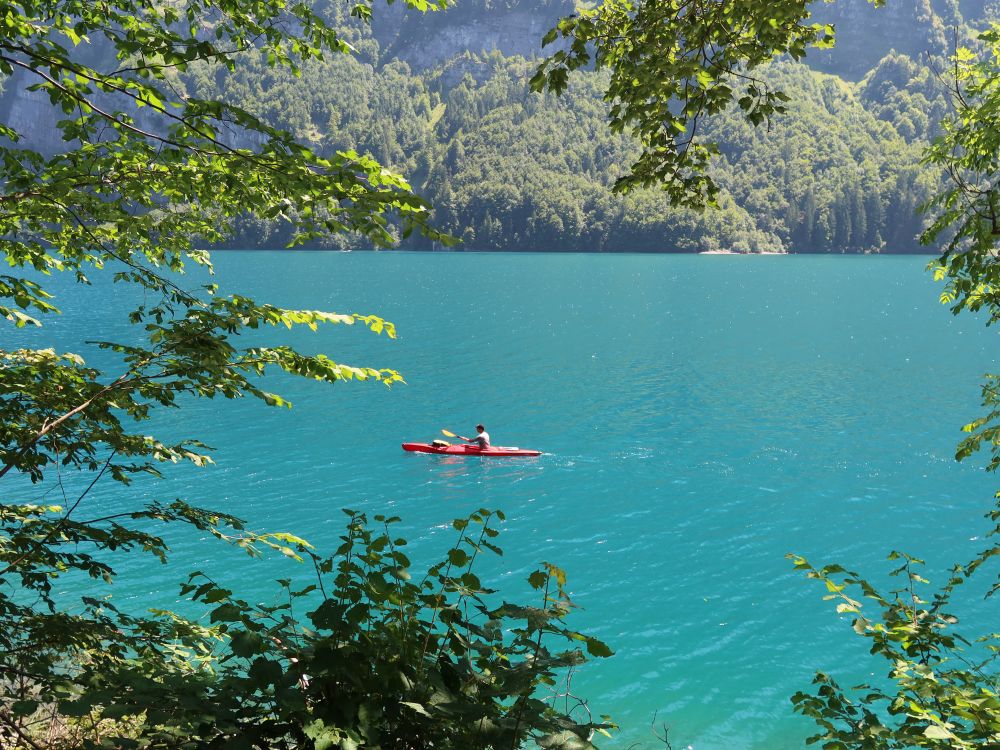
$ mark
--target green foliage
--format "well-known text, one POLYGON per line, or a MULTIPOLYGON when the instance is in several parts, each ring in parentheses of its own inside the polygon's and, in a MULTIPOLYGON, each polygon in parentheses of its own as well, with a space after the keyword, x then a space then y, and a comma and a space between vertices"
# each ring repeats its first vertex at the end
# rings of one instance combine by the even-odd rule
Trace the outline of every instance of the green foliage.
POLYGON ((602 123, 606 110, 600 99, 607 77, 598 73, 579 73, 561 97, 532 98, 521 82, 528 64, 495 57, 470 66, 468 76, 441 96, 446 108, 438 127, 447 150, 424 188, 435 206, 435 220, 474 249, 669 251, 739 250, 744 251, 850 252, 914 250, 921 226, 914 207, 929 197, 936 183, 929 170, 919 168, 920 143, 909 144, 864 108, 854 90, 837 79, 813 72, 799 63, 776 63, 758 70, 759 75, 792 95, 787 112, 767 133, 748 124, 732 109, 705 121, 703 133, 718 144, 720 153, 712 174, 719 188, 716 212, 672 208, 668 196, 655 189, 635 189, 622 196, 612 193, 613 181, 636 151, 629 137, 608 133, 602 123))
MULTIPOLYGON (((769 89, 790 96, 782 116, 771 119, 767 132, 750 124, 736 103, 701 121, 699 137, 715 143, 719 152, 708 174, 717 186, 717 216, 672 207, 669 195, 651 187, 616 196, 613 186, 640 152, 631 136, 608 132, 605 95, 612 73, 577 70, 561 97, 532 95, 528 83, 535 64, 497 53, 453 56, 437 68, 418 70, 390 58, 395 47, 421 30, 446 32, 508 9, 478 4, 464 6, 457 21, 450 10, 419 22, 400 21, 398 37, 383 47, 369 29, 332 2, 316 6, 360 55, 330 55, 301 62, 296 71, 268 64, 267 54, 248 51, 235 58, 233 73, 209 61, 194 62, 170 78, 170 86, 187 99, 222 100, 290 134, 325 159, 353 149, 410 176, 414 187, 434 204, 434 224, 473 249, 648 251, 906 252, 919 249, 915 237, 923 229, 913 210, 937 189, 935 171, 919 165, 921 149, 947 105, 930 63, 891 53, 858 87, 787 61, 757 66, 752 75, 769 89)), ((234 218, 235 237, 221 241, 228 246, 279 247, 294 240, 301 209, 288 203, 273 216, 241 214, 234 218)), ((439 238, 415 233, 404 239, 405 226, 391 218, 381 239, 408 248, 440 247, 439 238)), ((342 249, 372 247, 372 238, 353 232, 311 236, 310 245, 342 249)), ((548 4, 519 4, 516 12, 554 12, 548 4)), ((250 145, 254 141, 238 137, 231 142, 250 145)))
POLYGON ((925 162, 947 171, 951 186, 930 200, 924 209, 933 219, 922 239, 927 245, 944 239, 946 249, 938 264, 936 275, 948 281, 941 301, 953 304, 952 311, 987 309, 990 323, 1000 319, 1000 271, 996 262, 996 249, 1000 235, 1000 211, 997 181, 1000 174, 1000 131, 996 124, 1000 115, 1000 25, 995 25, 979 37, 986 48, 980 56, 969 48, 960 48, 954 57, 955 86, 954 93, 955 115, 944 123, 943 132, 926 152, 925 162))
POLYGON ((694 211, 672 209, 661 192, 645 190, 618 197, 611 189, 613 178, 635 151, 629 138, 608 133, 602 122, 606 110, 599 97, 604 77, 593 74, 577 78, 563 97, 532 95, 524 82, 532 66, 525 61, 494 56, 472 66, 460 82, 441 96, 446 107, 437 127, 448 148, 428 179, 427 194, 435 206, 435 220, 454 234, 462 233, 465 244, 474 249, 527 249, 570 251, 578 249, 640 251, 739 249, 746 251, 783 250, 781 239, 758 229, 755 220, 726 195, 718 215, 701 215, 694 211))
POLYGON ((919 168, 921 142, 908 143, 867 109, 857 89, 832 76, 815 73, 796 63, 776 63, 759 69, 759 75, 791 96, 786 113, 772 123, 767 132, 750 124, 733 111, 706 121, 704 135, 719 144, 720 156, 716 179, 763 229, 776 233, 787 248, 800 252, 869 252, 914 250, 921 225, 914 208, 932 194, 938 179, 928 170, 919 168))
MULTIPOLYGON (((986 312, 988 325, 1000 320, 1000 270, 997 263, 997 249, 1000 242, 1000 187, 1000 129, 997 125, 1000 114, 1000 24, 993 24, 990 29, 980 35, 981 49, 958 48, 953 59, 955 81, 951 94, 956 113, 943 122, 943 131, 926 151, 925 162, 947 172, 949 186, 928 201, 923 210, 933 218, 922 239, 925 243, 945 242, 944 254, 932 265, 935 280, 947 282, 940 298, 956 314, 964 310, 986 312)), ((969 436, 959 446, 956 456, 960 461, 987 445, 992 452, 988 470, 995 471, 1000 465, 1000 378, 989 374, 982 388, 983 402, 989 413, 962 427, 969 436)))
POLYGON ((182 317, 166 318, 168 305, 133 312, 135 322, 148 321, 143 327, 150 343, 148 347, 101 341, 97 345, 121 355, 124 372, 109 380, 74 354, 58 354, 50 349, 0 351, 0 463, 0 478, 13 469, 40 482, 46 469, 59 465, 95 471, 101 468, 101 454, 109 454, 106 468, 114 478, 126 482, 129 474, 141 471, 157 474, 154 462, 188 460, 200 465, 210 460, 196 440, 167 445, 146 434, 129 430, 129 423, 145 421, 155 406, 173 406, 184 394, 211 398, 253 396, 270 405, 288 405, 278 396, 263 390, 250 379, 272 366, 300 376, 332 383, 341 380, 374 378, 390 385, 403 379, 395 370, 339 365, 324 355, 305 356, 286 346, 235 348, 229 338, 232 333, 268 325, 305 325, 315 329, 318 323, 354 324, 357 320, 375 331, 395 335, 393 325, 375 316, 341 315, 311 311, 283 310, 235 295, 229 298, 211 298, 203 303, 194 298, 182 317))
MULTIPOLYGON (((588 748, 594 731, 606 732, 613 725, 593 722, 586 704, 568 693, 567 674, 585 661, 585 654, 608 657, 611 652, 601 641, 566 628, 564 620, 572 607, 564 591, 565 573, 548 563, 528 577, 540 600, 530 607, 497 601, 476 575, 476 562, 483 553, 502 554, 494 542, 503 513, 481 510, 453 523, 459 538, 442 560, 414 579, 403 539, 390 532, 397 519, 377 516, 374 530, 364 515, 351 511, 341 546, 329 558, 319 555, 303 540, 288 534, 257 535, 243 532, 240 520, 179 505, 159 509, 158 521, 184 520, 257 553, 263 545, 309 560, 316 577, 308 586, 281 580, 280 606, 253 605, 201 573, 193 573, 180 591, 201 606, 203 616, 191 620, 166 611, 135 619, 96 596, 84 598, 81 611, 67 615, 52 598, 52 583, 70 569, 109 579, 115 572, 95 556, 65 550, 90 542, 96 551, 142 547, 159 556, 165 552, 162 539, 134 532, 110 519, 78 523, 50 515, 55 508, 5 508, 2 520, 12 542, 1 550, 2 580, 20 579, 25 591, 39 596, 45 607, 3 598, 0 644, 6 689, 0 703, 0 736, 38 741, 52 721, 86 717, 92 728, 101 725, 107 746, 202 748, 226 746, 269 748, 387 747, 510 748, 532 739, 543 746, 588 748), (238 537, 222 534, 223 525, 240 530, 238 537)), ((154 515, 128 514, 130 521, 154 515)))
POLYGON ((162 538, 140 527, 155 522, 182 523, 242 547, 254 555, 265 547, 285 548, 285 535, 260 535, 246 532, 237 518, 177 502, 165 506, 156 502, 141 510, 82 520, 71 518, 104 470, 71 506, 0 504, 0 685, 0 736, 8 747, 40 746, 41 740, 31 741, 41 717, 86 717, 94 723, 128 714, 116 708, 118 696, 130 684, 146 692, 152 719, 166 725, 157 731, 162 739, 170 736, 170 716, 158 717, 183 698, 187 682, 205 675, 214 650, 211 632, 202 626, 165 612, 156 617, 137 617, 121 611, 94 590, 70 608, 55 589, 62 578, 84 575, 94 580, 93 587, 113 581, 112 553, 144 551, 166 561, 167 547, 162 538))
POLYGON ((891 51, 865 76, 860 85, 860 97, 866 108, 880 118, 890 123, 907 142, 928 142, 938 135, 942 123, 950 114, 948 91, 934 71, 937 63, 923 64, 910 57, 891 51))
POLYGON ((49 155, 31 148, 32 138, 4 125, 0 156, 5 168, 0 204, 0 252, 19 273, 0 276, 0 314, 17 326, 40 325, 40 317, 59 311, 39 280, 55 272, 70 272, 83 284, 92 271, 110 270, 115 282, 141 286, 145 300, 129 317, 142 338, 125 342, 99 341, 96 346, 117 354, 122 372, 110 377, 86 365, 81 355, 44 349, 0 351, 0 478, 14 470, 40 481, 46 469, 59 465, 104 472, 123 482, 136 471, 154 472, 157 461, 209 460, 197 440, 167 445, 132 428, 158 406, 173 406, 185 396, 255 397, 273 405, 286 403, 252 382, 269 367, 317 380, 375 379, 389 385, 402 379, 394 370, 339 364, 325 355, 305 356, 287 347, 236 346, 236 335, 262 327, 360 323, 375 332, 395 336, 392 325, 375 316, 280 309, 237 294, 220 297, 214 284, 188 291, 171 277, 190 263, 211 268, 208 255, 197 245, 222 239, 235 219, 248 214, 274 218, 295 205, 293 242, 350 229, 376 242, 389 241, 386 214, 396 214, 404 228, 429 232, 426 206, 401 178, 372 159, 346 150, 322 157, 238 107, 182 93, 173 85, 180 73, 211 60, 221 70, 234 67, 239 51, 254 46, 270 67, 299 72, 301 64, 349 49, 344 40, 303 4, 233 0, 176 6, 122 0, 107 6, 66 0, 55 4, 27 2, 11 7, 1 23, 0 70, 12 84, 42 92, 64 117, 57 124, 66 148, 49 155), (230 145, 234 131, 258 145, 252 149, 230 145))
POLYGON ((983 405, 989 408, 988 413, 967 424, 961 429, 970 435, 960 443, 956 452, 956 459, 960 461, 972 455, 985 447, 989 448, 991 456, 987 469, 995 472, 1000 466, 1000 375, 987 375, 987 379, 982 388, 983 405))
MULTIPOLYGON (((540 596, 536 607, 488 601, 494 591, 484 587, 474 570, 480 554, 501 552, 492 541, 499 533, 492 524, 504 515, 482 510, 454 523, 459 539, 419 580, 412 576, 403 541, 390 532, 396 518, 375 517, 382 530, 372 531, 364 515, 351 512, 343 542, 334 556, 323 558, 305 549, 317 571, 316 583, 298 591, 283 581, 289 604, 271 608, 250 605, 201 576, 194 575, 184 590, 214 608, 210 617, 233 649, 220 663, 220 694, 210 696, 213 702, 246 701, 246 696, 260 696, 254 714, 274 718, 259 725, 259 746, 330 747, 516 747, 532 738, 544 745, 562 734, 575 738, 573 746, 588 747, 591 733, 606 726, 593 724, 585 710, 581 722, 555 709, 560 673, 584 662, 583 645, 590 654, 611 655, 603 643, 565 628, 563 620, 570 610, 563 571, 548 564, 528 577, 540 596), (305 625, 295 620, 294 607, 318 600, 305 625)), ((231 731, 245 731, 235 722, 231 731)))
POLYGON ((715 204, 719 186, 707 171, 710 159, 719 153, 716 142, 701 139, 701 121, 736 105, 746 120, 756 126, 785 111, 789 96, 755 75, 756 68, 782 54, 799 61, 810 45, 827 46, 833 43, 833 27, 808 22, 810 0, 727 0, 705 4, 680 0, 606 0, 594 8, 584 8, 560 21, 544 38, 545 44, 561 39, 564 46, 541 64, 531 82, 536 90, 566 91, 570 73, 593 65, 611 72, 603 98, 611 104, 608 119, 613 131, 631 133, 643 147, 628 173, 616 181, 616 190, 626 192, 637 187, 662 186, 673 205, 697 207, 715 204))
POLYGON ((209 460, 196 440, 167 445, 127 425, 144 421, 156 406, 173 406, 186 395, 259 398, 271 405, 285 402, 253 384, 253 378, 271 367, 318 380, 376 379, 389 385, 402 379, 394 370, 339 364, 325 355, 305 356, 287 347, 236 346, 236 335, 263 327, 356 323, 394 337, 394 327, 376 316, 285 310, 235 294, 220 298, 214 285, 188 291, 171 277, 190 263, 211 268, 208 255, 197 245, 223 239, 235 219, 247 215, 275 218, 295 206, 292 242, 332 232, 356 231, 377 243, 390 241, 387 214, 396 215, 406 231, 417 229, 439 238, 427 225, 427 208, 400 176, 349 150, 322 157, 239 107, 180 93, 173 84, 181 72, 210 60, 221 70, 234 67, 239 51, 254 46, 271 67, 298 72, 300 64, 349 49, 343 39, 303 4, 233 0, 175 6, 123 0, 106 6, 66 0, 54 4, 27 2, 11 7, 0 24, 0 70, 12 83, 44 93, 63 117, 57 124, 66 149, 50 155, 31 148, 31 137, 4 125, 0 153, 5 175, 0 198, 0 250, 8 264, 21 272, 0 277, 0 314, 17 326, 40 325, 40 316, 59 311, 37 278, 63 271, 88 284, 87 274, 107 269, 116 282, 142 287, 145 297, 129 318, 143 338, 126 342, 100 341, 96 345, 119 355, 121 373, 107 378, 76 353, 57 353, 50 349, 0 351, 0 478, 14 469, 40 481, 45 469, 56 465, 105 471, 120 480, 137 471, 153 471, 156 461, 209 460), (253 149, 230 145, 234 131, 258 145, 253 149))
POLYGON ((934 594, 923 594, 922 587, 928 582, 916 572, 922 561, 894 551, 888 559, 902 563, 891 574, 903 579, 902 586, 885 595, 857 574, 835 565, 817 569, 800 557, 791 556, 796 569, 823 583, 828 593, 825 598, 837 602, 837 613, 851 616, 854 631, 869 641, 871 654, 884 661, 888 669, 888 683, 863 684, 845 691, 829 674, 817 673, 815 694, 800 692, 791 698, 796 711, 815 720, 820 731, 808 740, 828 750, 902 750, 906 748, 989 748, 1000 744, 1000 671, 996 662, 1000 651, 1000 634, 987 634, 972 643, 954 630, 959 620, 949 611, 953 594, 981 564, 1000 553, 996 545, 965 566, 957 566, 949 583, 934 594), (878 617, 867 614, 866 605, 878 608, 878 617))
MULTIPOLYGON (((891 575, 903 578, 903 586, 884 595, 864 578, 837 565, 816 569, 801 557, 791 556, 798 571, 823 582, 839 613, 852 616, 854 631, 870 641, 870 652, 888 665, 888 681, 845 690, 830 676, 819 672, 814 693, 799 692, 791 699, 797 711, 815 720, 820 731, 810 739, 828 750, 890 750, 916 748, 992 748, 1000 745, 1000 635, 988 632, 974 639, 957 633, 958 618, 950 611, 955 593, 975 574, 1000 555, 1000 545, 995 543, 968 563, 954 566, 947 584, 932 594, 922 592, 927 582, 916 570, 923 561, 894 551, 888 559, 903 562, 891 575), (873 603, 879 610, 877 618, 863 608, 873 603)), ((944 236, 948 240, 943 256, 932 266, 937 281, 948 280, 940 299, 955 311, 987 309, 990 323, 1000 319, 997 290, 996 247, 999 234, 996 207, 997 154, 1000 136, 997 114, 1000 103, 1000 26, 980 37, 989 46, 982 58, 962 47, 954 56, 956 114, 942 123, 942 132, 925 152, 926 163, 946 170, 951 184, 925 205, 933 220, 921 239, 929 244, 944 236)), ((959 446, 955 457, 961 461, 988 445, 992 454, 987 470, 1000 468, 1000 389, 997 376, 991 375, 983 388, 983 399, 990 412, 962 428, 970 435, 959 446)), ((879 88, 878 80, 898 75, 913 82, 913 69, 894 58, 868 82, 879 88)), ((1000 508, 987 515, 995 525, 989 536, 1000 536, 1000 508)), ((999 576, 986 596, 993 596, 1000 588, 999 576)))
MULTIPOLYGON (((259 377, 270 368, 329 383, 350 380, 403 381, 393 369, 348 365, 281 345, 256 345, 254 332, 267 327, 350 325, 395 338, 395 327, 376 315, 283 309, 208 285, 192 291, 179 285, 186 263, 212 268, 203 244, 224 241, 236 222, 287 220, 292 243, 350 231, 380 245, 415 230, 446 242, 428 223, 428 207, 399 175, 344 145, 321 154, 239 106, 197 94, 198 75, 226 76, 249 51, 278 79, 343 56, 351 46, 308 5, 277 0, 198 0, 182 4, 121 0, 108 3, 23 1, 0 16, 0 68, 6 87, 41 91, 59 114, 63 147, 50 154, 3 122, 0 249, 12 271, 0 277, 0 312, 7 325, 38 327, 59 309, 43 282, 52 273, 69 272, 83 285, 94 272, 141 291, 125 341, 89 341, 119 368, 115 375, 87 365, 81 354, 45 348, 0 349, 0 703, 0 746, 9 747, 291 748, 517 746, 531 739, 553 746, 588 747, 591 733, 602 728, 566 693, 543 700, 560 672, 609 651, 601 642, 565 628, 564 573, 550 565, 531 578, 540 598, 534 607, 499 602, 478 580, 473 565, 481 551, 497 552, 493 514, 484 510, 456 523, 460 541, 419 582, 411 583, 401 539, 368 528, 364 516, 352 513, 342 548, 325 558, 294 534, 251 532, 235 517, 180 502, 157 502, 103 516, 86 510, 92 487, 107 476, 124 484, 169 462, 207 463, 210 449, 194 438, 165 443, 141 430, 157 409, 181 406, 189 397, 254 397, 271 406, 288 406, 281 396, 261 389, 259 377), (101 586, 114 580, 122 553, 144 552, 166 562, 169 548, 156 528, 163 523, 192 529, 257 555, 268 549, 311 562, 317 581, 301 589, 283 581, 286 605, 252 605, 196 573, 183 590, 206 617, 189 619, 162 608, 142 617, 113 606, 101 586), (80 601, 68 600, 60 584, 90 583, 80 601), (78 472, 91 481, 73 498, 67 478, 78 472), (62 501, 21 500, 34 487, 62 501), (298 619, 291 605, 315 609, 298 619)), ((363 1, 349 9, 357 24, 366 21, 372 9, 363 1)), ((425 0, 406 0, 409 7, 428 10, 425 0)))

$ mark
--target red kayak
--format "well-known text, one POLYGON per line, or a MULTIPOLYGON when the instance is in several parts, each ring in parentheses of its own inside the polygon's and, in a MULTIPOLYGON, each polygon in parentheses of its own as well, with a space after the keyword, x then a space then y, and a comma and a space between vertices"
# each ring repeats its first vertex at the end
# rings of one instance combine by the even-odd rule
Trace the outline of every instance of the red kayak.
POLYGON ((541 455, 540 451, 514 447, 494 446, 484 450, 476 446, 461 444, 438 446, 422 443, 403 443, 402 447, 404 451, 448 455, 460 455, 490 457, 528 457, 541 455))

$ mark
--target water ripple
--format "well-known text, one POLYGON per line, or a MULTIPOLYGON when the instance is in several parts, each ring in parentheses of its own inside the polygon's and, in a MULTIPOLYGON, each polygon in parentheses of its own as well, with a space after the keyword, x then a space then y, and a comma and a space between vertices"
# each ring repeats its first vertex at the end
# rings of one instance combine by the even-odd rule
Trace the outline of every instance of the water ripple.
MULTIPOLYGON (((454 541, 450 520, 482 506, 505 510, 504 558, 484 561, 483 576, 516 597, 530 594, 522 578, 542 559, 564 566, 579 611, 574 626, 607 639, 617 656, 579 671, 573 686, 598 713, 612 713, 624 729, 612 747, 658 747, 650 725, 670 724, 673 747, 706 750, 800 748, 809 726, 791 714, 787 696, 807 686, 815 669, 834 671, 845 684, 862 680, 872 668, 863 648, 813 585, 791 572, 783 555, 794 550, 820 563, 842 560, 884 582, 884 556, 892 547, 922 552, 934 571, 977 550, 993 488, 988 477, 951 459, 959 423, 978 412, 978 379, 992 364, 992 335, 970 319, 955 319, 940 310, 919 258, 835 258, 731 259, 719 264, 689 257, 506 256, 231 253, 217 257, 222 287, 254 292, 276 304, 318 309, 377 311, 400 326, 397 342, 346 329, 292 333, 293 342, 341 361, 397 367, 409 383, 390 392, 363 385, 329 388, 278 376, 267 384, 296 403, 292 412, 260 409, 248 402, 200 402, 160 417, 160 433, 198 436, 219 447, 216 466, 200 471, 178 468, 167 480, 124 490, 104 485, 90 502, 109 509, 132 507, 142 498, 181 498, 245 516, 254 526, 301 533, 323 550, 336 546, 344 519, 340 507, 401 515, 412 559, 427 563, 454 541), (466 430, 484 421, 497 443, 537 447, 546 453, 527 462, 403 455, 400 441, 438 437, 441 429, 466 430)), ((199 566, 263 599, 290 569, 284 560, 247 564, 197 536, 172 536, 177 568, 135 564, 114 588, 115 600, 139 607, 176 599, 176 578, 199 566)), ((93 319, 61 320, 48 329, 70 351, 93 319)), ((106 337, 128 335, 119 308, 101 310, 106 337)), ((76 287, 63 290, 63 307, 84 310, 76 287)), ((983 608, 971 607, 967 617, 985 621, 983 608)))

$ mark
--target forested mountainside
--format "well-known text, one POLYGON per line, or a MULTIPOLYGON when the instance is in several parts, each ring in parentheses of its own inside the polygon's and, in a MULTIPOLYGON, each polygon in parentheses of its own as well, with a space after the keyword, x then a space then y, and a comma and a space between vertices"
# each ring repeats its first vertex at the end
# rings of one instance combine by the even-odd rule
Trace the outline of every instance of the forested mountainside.
MULTIPOLYGON (((754 129, 733 113, 706 122, 705 136, 720 142, 722 156, 714 168, 723 190, 719 209, 702 213, 673 209, 656 189, 618 196, 609 189, 636 152, 629 138, 608 131, 601 73, 580 74, 562 98, 532 94, 527 86, 543 31, 572 9, 567 0, 469 0, 445 12, 422 15, 393 11, 376 16, 371 30, 351 28, 358 58, 333 60, 312 67, 301 79, 276 80, 261 64, 249 62, 223 95, 248 108, 263 106, 270 117, 322 148, 358 148, 403 171, 434 206, 436 223, 472 249, 643 251, 912 252, 920 249, 916 239, 921 227, 916 208, 934 191, 938 177, 920 165, 920 153, 948 108, 939 73, 954 38, 967 39, 989 20, 998 18, 998 1, 916 0, 875 9, 865 0, 816 3, 816 20, 836 25, 839 41, 833 50, 813 50, 807 65, 778 60, 763 75, 793 96, 789 112, 766 127, 754 129)), ((235 244, 280 244, 285 238, 280 227, 246 227, 235 244)), ((336 236, 333 246, 352 247, 354 239, 336 236)), ((200 82, 203 93, 212 92, 212 80, 200 82)), ((409 239, 406 247, 426 247, 419 239, 409 239)))
MULTIPOLYGON (((599 74, 577 77, 564 97, 539 97, 526 89, 533 63, 495 53, 482 58, 470 57, 425 74, 413 74, 405 64, 393 63, 378 71, 344 58, 311 69, 302 80, 331 82, 307 87, 294 79, 264 84, 270 92, 269 114, 302 136, 339 149, 353 144, 408 173, 435 207, 436 222, 475 249, 641 251, 702 250, 851 252, 915 250, 919 223, 914 210, 934 189, 934 177, 919 167, 921 141, 942 101, 920 102, 921 117, 914 124, 908 87, 928 73, 899 55, 886 60, 858 91, 836 78, 790 63, 775 63, 766 74, 793 96, 789 114, 767 128, 753 128, 736 116, 723 116, 707 124, 706 137, 719 139, 723 151, 716 167, 723 194, 719 211, 672 210, 661 192, 648 189, 617 197, 609 188, 635 150, 628 137, 612 135, 605 124, 599 74), (877 91, 882 118, 866 105, 866 94, 877 91)), ((227 96, 249 106, 263 93, 253 86, 266 72, 247 69, 227 96)), ((253 227, 241 240, 282 241, 263 227, 253 227)))
MULTIPOLYGON (((916 237, 922 227, 916 209, 935 189, 940 177, 920 165, 921 152, 948 108, 940 76, 949 47, 1000 16, 1000 0, 893 0, 876 10, 865 0, 815 3, 817 20, 837 25, 838 47, 811 51, 807 64, 778 60, 761 74, 792 97, 788 113, 755 130, 733 113, 706 120, 704 135, 719 142, 722 154, 713 168, 722 191, 719 209, 700 213, 672 208, 656 189, 617 196, 609 189, 636 151, 629 137, 611 133, 606 124, 602 73, 578 74, 564 97, 534 95, 528 87, 543 32, 572 8, 567 0, 468 0, 446 11, 422 15, 379 6, 370 29, 348 17, 342 4, 324 1, 326 10, 358 53, 307 64, 300 78, 269 68, 262 59, 248 54, 234 76, 225 77, 208 68, 189 71, 176 83, 196 95, 223 98, 261 115, 322 151, 353 148, 403 172, 434 207, 436 225, 463 240, 461 248, 483 250, 684 252, 727 249, 745 252, 911 252, 920 249, 916 237)), ((241 225, 233 246, 280 247, 289 239, 282 225, 241 225)), ((40 123, 33 98, 9 85, 0 104, 40 123)), ((340 236, 329 238, 330 247, 364 247, 356 237, 340 236)), ((409 237, 402 246, 425 249, 428 241, 409 237)))
MULTIPOLYGON (((403 30, 393 37, 375 28, 375 34, 353 29, 358 58, 337 58, 310 66, 300 79, 272 73, 260 60, 249 60, 221 93, 229 100, 260 112, 322 149, 357 148, 404 172, 435 207, 436 224, 463 240, 462 247, 472 249, 639 251, 911 252, 920 249, 916 240, 921 224, 915 208, 935 190, 936 176, 920 166, 921 150, 948 107, 930 60, 889 52, 856 84, 792 61, 777 61, 762 73, 792 96, 789 112, 768 127, 753 128, 733 113, 706 122, 705 136, 720 142, 722 155, 714 168, 723 190, 720 209, 702 213, 672 209, 657 189, 616 196, 609 188, 634 156, 635 146, 627 136, 611 134, 606 124, 602 73, 580 74, 563 97, 540 96, 527 89, 534 61, 499 51, 462 52, 438 62, 427 57, 407 63, 383 52, 383 47, 405 49, 403 30)), ((286 238, 278 226, 246 226, 235 245, 280 245, 286 238)), ((216 79, 206 71, 189 82, 200 95, 215 93, 216 79)), ((506 9, 483 8, 479 14, 464 10, 477 24, 491 12, 510 18, 506 9)), ((426 27, 445 23, 450 11, 411 22, 426 27)), ((333 247, 354 247, 352 237, 333 237, 333 247)), ((427 247, 418 239, 409 239, 405 247, 427 247)), ((542 8, 553 17, 565 9, 542 8)))

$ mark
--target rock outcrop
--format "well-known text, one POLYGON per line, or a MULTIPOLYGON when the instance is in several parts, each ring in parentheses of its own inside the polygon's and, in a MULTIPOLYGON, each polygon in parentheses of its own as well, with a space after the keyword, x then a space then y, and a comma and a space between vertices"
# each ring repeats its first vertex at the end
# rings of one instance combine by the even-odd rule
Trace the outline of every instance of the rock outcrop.
POLYGON ((509 0, 505 2, 490 0, 472 0, 444 11, 421 14, 409 12, 397 5, 380 11, 373 19, 373 31, 382 48, 381 60, 401 59, 417 70, 431 68, 462 54, 498 51, 507 56, 518 55, 530 58, 542 55, 541 40, 545 33, 562 17, 574 12, 572 0, 509 0))

